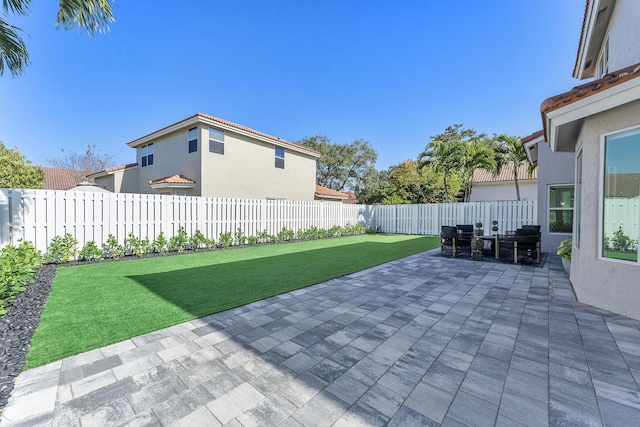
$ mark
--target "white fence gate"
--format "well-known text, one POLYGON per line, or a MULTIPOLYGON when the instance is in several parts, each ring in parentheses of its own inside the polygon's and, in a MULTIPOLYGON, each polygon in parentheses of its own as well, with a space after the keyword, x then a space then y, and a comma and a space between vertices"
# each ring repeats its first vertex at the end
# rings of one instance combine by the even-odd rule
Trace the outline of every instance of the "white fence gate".
POLYGON ((239 227, 248 237, 265 230, 274 236, 284 227, 297 231, 315 227, 327 229, 333 226, 359 223, 368 226, 379 226, 384 233, 439 235, 441 225, 471 224, 481 221, 487 233, 493 220, 497 220, 500 232, 516 229, 523 224, 536 224, 536 201, 506 202, 482 202, 447 204, 373 206, 311 201, 289 201, 219 198, 113 193, 103 193, 37 190, 0 189, 0 247, 17 243, 18 239, 30 240, 39 249, 45 251, 53 237, 71 233, 78 241, 80 247, 92 240, 100 247, 111 233, 122 243, 130 232, 137 237, 155 239, 162 231, 167 238, 174 236, 180 227, 184 227, 190 236, 198 229, 208 238, 219 239, 220 233, 235 232, 239 227))

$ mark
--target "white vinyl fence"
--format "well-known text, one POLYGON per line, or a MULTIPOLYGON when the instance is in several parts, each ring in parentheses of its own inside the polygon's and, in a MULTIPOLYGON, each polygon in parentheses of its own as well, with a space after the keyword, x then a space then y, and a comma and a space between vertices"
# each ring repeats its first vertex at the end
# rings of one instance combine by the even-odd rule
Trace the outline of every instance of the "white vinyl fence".
POLYGON ((16 244, 18 239, 30 240, 39 249, 45 251, 54 236, 70 233, 78 240, 79 248, 92 239, 100 248, 110 233, 122 244, 129 232, 140 238, 148 237, 154 240, 162 231, 168 239, 175 235, 180 227, 184 227, 190 236, 198 229, 208 238, 219 239, 220 233, 229 232, 233 233, 240 227, 248 237, 265 230, 270 234, 276 235, 284 227, 295 231, 308 229, 314 226, 327 229, 335 225, 369 224, 371 208, 367 206, 325 202, 264 200, 196 197, 115 193, 101 193, 39 190, 0 189, 0 247, 10 244, 16 244))
POLYGON ((509 230, 515 230, 525 224, 537 224, 537 201, 514 201, 512 202, 480 202, 436 204, 376 206, 374 211, 375 225, 380 226, 383 232, 406 234, 416 234, 439 235, 441 225, 474 224, 481 221, 486 234, 491 234, 492 221, 498 221, 498 232, 503 233, 509 230))
POLYGON ((130 232, 137 237, 155 239, 162 231, 168 239, 175 235, 180 227, 184 227, 190 236, 198 229, 208 238, 219 240, 220 233, 229 232, 234 233, 239 227, 248 237, 265 230, 274 236, 284 227, 296 231, 315 227, 327 229, 335 225, 342 226, 359 223, 366 226, 379 226, 382 232, 405 234, 440 234, 440 225, 473 224, 482 222, 486 233, 490 233, 491 221, 498 220, 499 232, 514 230, 524 224, 536 224, 536 201, 506 202, 482 202, 447 204, 374 206, 312 201, 288 201, 218 198, 112 193, 74 192, 47 190, 0 189, 0 247, 10 244, 17 244, 18 239, 30 240, 38 249, 45 251, 53 237, 71 233, 78 241, 79 248, 93 239, 100 248, 110 233, 122 244, 130 232))
POLYGON ((640 209, 640 199, 636 197, 634 198, 606 198, 604 204, 604 222, 603 227, 605 236, 612 238, 615 232, 621 227, 624 233, 633 240, 638 239, 639 233, 639 217, 638 213, 640 209))

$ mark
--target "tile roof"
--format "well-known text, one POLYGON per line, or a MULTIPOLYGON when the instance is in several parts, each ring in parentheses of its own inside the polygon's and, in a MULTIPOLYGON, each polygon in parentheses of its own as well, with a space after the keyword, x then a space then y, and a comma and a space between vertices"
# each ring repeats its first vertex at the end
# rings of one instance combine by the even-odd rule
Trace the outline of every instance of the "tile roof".
POLYGON ((87 176, 92 177, 99 174, 106 174, 130 168, 136 167, 139 165, 136 163, 131 163, 129 164, 121 165, 105 169, 101 171, 93 172, 87 176))
MULTIPOLYGON (((499 174, 495 175, 490 171, 483 169, 475 169, 473 176, 472 183, 486 183, 495 182, 514 181, 514 175, 511 162, 503 166, 499 174)), ((527 162, 521 162, 518 168, 518 181, 528 181, 537 179, 537 167, 534 171, 530 177, 528 171, 529 166, 527 162)))
POLYGON ((522 144, 525 144, 543 135, 544 133, 543 129, 538 131, 532 134, 525 137, 521 139, 522 144))
POLYGON ((324 196, 344 198, 345 199, 349 197, 349 194, 341 192, 331 189, 318 185, 316 185, 315 195, 320 197, 324 196))
POLYGON ((213 116, 198 112, 196 114, 143 136, 127 143, 128 144, 136 143, 135 142, 167 129, 198 117, 202 118, 246 132, 263 137, 277 143, 294 148, 304 150, 316 155, 319 156, 322 154, 318 152, 302 145, 287 141, 279 137, 273 136, 253 129, 239 124, 235 123, 213 116))
POLYGON ((169 176, 148 181, 150 185, 159 184, 195 184, 196 182, 192 180, 181 175, 175 175, 169 176))
POLYGON ((546 123, 546 115, 551 112, 598 93, 604 91, 640 76, 640 63, 612 72, 597 80, 592 81, 575 87, 569 91, 546 99, 541 105, 540 109, 544 123, 546 123))
POLYGON ((76 186, 77 184, 86 180, 88 172, 79 170, 48 167, 43 166, 42 169, 44 173, 44 189, 51 190, 68 190, 76 186))

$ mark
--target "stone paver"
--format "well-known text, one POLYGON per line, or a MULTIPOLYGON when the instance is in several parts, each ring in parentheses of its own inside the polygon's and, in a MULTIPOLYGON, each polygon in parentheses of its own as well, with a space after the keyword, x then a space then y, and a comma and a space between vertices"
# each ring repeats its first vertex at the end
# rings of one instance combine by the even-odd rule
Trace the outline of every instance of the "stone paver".
POLYGON ((455 426, 636 425, 640 417, 640 322, 578 303, 556 256, 540 268, 436 257, 433 250, 333 280, 124 341, 22 373, 1 419, 1 426, 108 426, 113 425, 160 426, 359 426, 455 426))

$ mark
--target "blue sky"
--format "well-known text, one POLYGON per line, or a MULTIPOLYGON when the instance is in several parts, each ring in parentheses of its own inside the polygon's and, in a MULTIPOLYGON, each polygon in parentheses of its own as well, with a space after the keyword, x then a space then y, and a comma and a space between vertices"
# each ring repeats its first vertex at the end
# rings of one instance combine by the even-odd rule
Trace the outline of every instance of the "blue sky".
POLYGON ((540 102, 581 83, 571 78, 582 22, 584 0, 336 1, 206 1, 184 0, 180 2, 159 0, 154 2, 119 1, 111 31, 94 39, 54 28, 57 2, 33 2, 31 14, 26 18, 10 16, 9 22, 23 29, 32 62, 23 76, 14 79, 7 71, 0 79, 0 139, 7 147, 16 147, 36 164, 46 164, 46 157, 61 155, 60 149, 83 152, 88 144, 95 144, 101 152, 113 155, 117 165, 135 161, 135 152, 124 143, 202 111, 292 141, 320 133, 341 144, 361 138, 369 141, 379 154, 377 166, 380 170, 418 155, 431 138, 453 123, 459 123, 482 132, 524 136, 541 129, 540 102))

